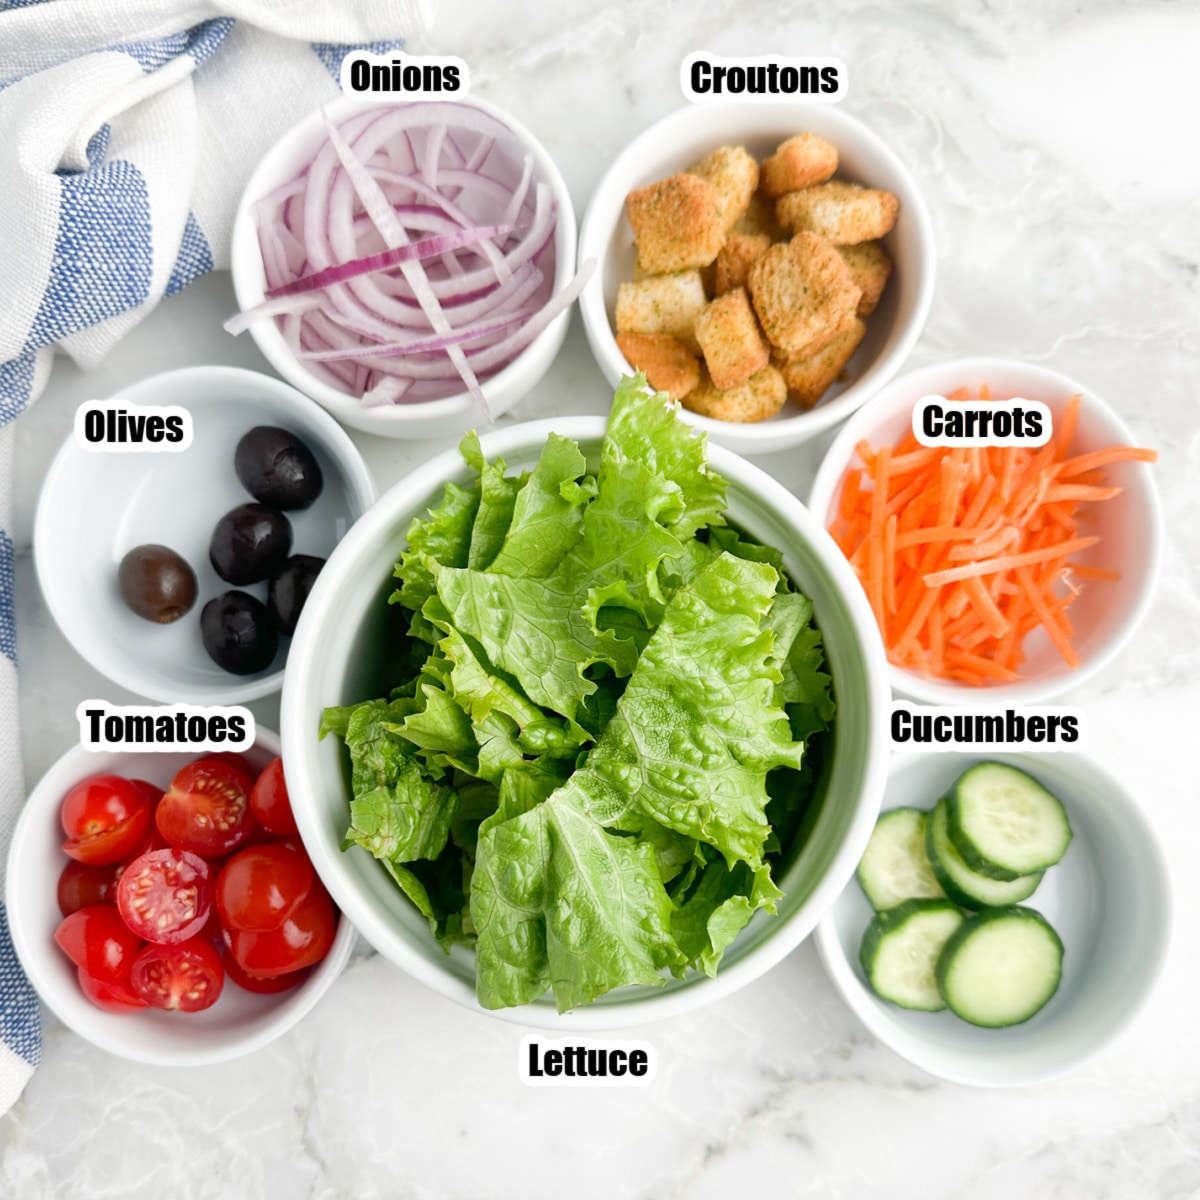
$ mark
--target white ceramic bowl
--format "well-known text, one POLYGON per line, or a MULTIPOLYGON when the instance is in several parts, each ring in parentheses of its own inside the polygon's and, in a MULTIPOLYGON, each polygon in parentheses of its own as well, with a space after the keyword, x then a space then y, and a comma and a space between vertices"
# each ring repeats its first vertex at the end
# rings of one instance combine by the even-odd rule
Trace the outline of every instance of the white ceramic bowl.
MULTIPOLYGON (((202 645, 199 623, 204 602, 233 586, 220 579, 209 562, 208 547, 214 525, 227 510, 252 500, 234 471, 234 451, 242 435, 257 425, 278 425, 298 434, 316 455, 325 481, 322 494, 310 508, 287 513, 294 532, 293 552, 326 557, 356 518, 374 502, 374 482, 352 441, 331 417, 291 387, 269 376, 226 366, 188 368, 144 379, 112 398, 125 409, 140 405, 180 405, 191 413, 195 439, 185 451, 125 453, 86 451, 70 436, 52 463, 40 493, 34 532, 35 565, 46 603, 62 631, 80 655, 111 680, 136 693, 168 703, 232 704, 269 694, 280 687, 289 643, 285 637, 269 669, 247 676, 232 675, 214 664, 202 645), (122 601, 117 586, 118 567, 127 550, 144 543, 165 543, 187 560, 197 575, 198 595, 193 609, 171 625, 157 625, 134 614, 122 601)), ((266 583, 241 587, 266 603, 266 583)))
POLYGON ((1171 920, 1170 888, 1165 859, 1137 801, 1114 778, 1082 754, 984 755, 929 753, 894 758, 882 807, 931 807, 965 769, 980 761, 1003 761, 1029 772, 1063 801, 1075 836, 1061 862, 1047 871, 1038 889, 1022 904, 1043 914, 1065 944, 1062 983, 1045 1008, 1024 1024, 1003 1029, 984 1029, 966 1023, 948 1011, 929 1013, 907 1011, 880 1000, 869 989, 859 959, 859 945, 873 911, 856 880, 852 880, 818 926, 817 944, 823 963, 842 996, 871 1032, 897 1053, 928 1072, 957 1083, 988 1087, 1021 1086, 1045 1081, 1069 1071, 1100 1051, 1128 1025, 1148 998, 1168 952, 1171 920))
POLYGON ((898 371, 923 329, 932 299, 936 264, 934 236, 925 203, 906 167, 889 146, 858 120, 832 105, 734 104, 689 105, 648 128, 617 157, 596 188, 581 226, 579 260, 596 257, 599 271, 580 296, 580 306, 587 337, 601 370, 612 385, 632 370, 615 341, 615 303, 619 284, 632 279, 636 248, 624 212, 625 196, 633 190, 674 174, 725 143, 743 145, 761 161, 784 139, 807 129, 835 143, 841 156, 837 178, 889 190, 901 198, 900 217, 894 230, 882 239, 896 265, 877 310, 867 320, 867 334, 847 369, 848 379, 833 385, 814 409, 804 412, 789 401, 777 416, 761 423, 743 424, 720 421, 684 411, 683 419, 707 432, 713 441, 744 454, 758 454, 787 449, 843 421, 898 371))
MULTIPOLYGON (((357 933, 343 915, 331 951, 306 981, 290 991, 271 995, 252 994, 227 981, 217 1004, 204 1012, 185 1014, 152 1009, 115 1015, 95 1007, 79 989, 75 968, 52 939, 61 917, 56 898, 56 880, 69 859, 60 851, 63 837, 59 816, 63 796, 76 783, 93 774, 110 772, 167 786, 175 773, 200 754, 144 752, 91 752, 78 745, 62 756, 34 787, 17 822, 8 855, 5 901, 13 943, 23 968, 43 1001, 66 1026, 104 1050, 132 1060, 161 1066, 197 1066, 230 1059, 259 1048, 287 1031, 310 1011, 346 966, 357 933)), ((259 726, 255 745, 243 754, 260 769, 281 752, 278 735, 259 726)))
MULTIPOLYGON (((1107 482, 1125 489, 1116 499, 1085 505, 1088 533, 1099 533, 1102 541, 1076 557, 1076 561, 1121 572, 1119 581, 1089 581, 1069 610, 1076 632, 1072 642, 1081 664, 1072 670, 1042 630, 1030 634, 1023 645, 1027 656, 1018 681, 981 687, 930 678, 908 669, 889 665, 893 690, 926 703, 947 704, 985 701, 1003 704, 1045 702, 1092 677, 1120 651, 1143 618, 1152 599, 1161 559, 1162 519, 1151 466, 1126 461, 1104 468, 1107 482)), ((1135 439, 1123 421, 1090 389, 1048 368, 1002 359, 972 358, 931 365, 900 377, 860 409, 838 433, 821 463, 807 505, 817 521, 827 526, 834 518, 843 475, 856 459, 854 447, 862 438, 874 445, 896 442, 910 427, 913 405, 926 395, 943 395, 964 386, 975 389, 986 382, 995 399, 1015 397, 1046 402, 1056 420, 1070 397, 1078 392, 1082 399, 1072 450, 1078 453, 1113 445, 1133 445, 1135 439)))
MULTIPOLYGON (((790 493, 755 467, 730 453, 710 448, 710 464, 729 481, 730 515, 760 541, 780 547, 792 579, 812 598, 830 662, 839 711, 819 815, 801 853, 778 882, 786 894, 778 918, 756 918, 728 951, 715 980, 696 975, 655 988, 620 989, 589 1007, 560 1016, 549 999, 493 1014, 518 1023, 565 1031, 616 1028, 668 1017, 726 996, 777 963, 805 937, 851 875, 875 820, 886 767, 885 725, 889 700, 881 647, 862 594, 837 549, 790 493)), ((312 859, 336 901, 379 952, 434 989, 467 1007, 476 1008, 473 954, 458 945, 448 957, 433 940, 425 920, 404 899, 381 865, 359 848, 341 852, 350 796, 343 748, 336 738, 316 739, 323 708, 383 695, 396 682, 385 647, 395 634, 399 610, 386 604, 393 587, 392 567, 404 546, 409 520, 439 501, 445 482, 467 483, 471 476, 454 450, 434 459, 393 487, 350 533, 315 586, 301 621, 284 688, 281 717, 286 768, 297 822, 312 859)), ((595 463, 605 425, 603 417, 580 417, 529 423, 486 435, 481 442, 489 460, 502 455, 511 472, 533 467, 550 431, 574 438, 595 463)))
MULTIPOLYGON (((364 407, 359 398, 336 388, 314 375, 291 351, 273 317, 263 317, 250 325, 250 334, 273 367, 285 379, 318 402, 346 426, 384 437, 439 438, 460 434, 482 419, 476 401, 465 391, 434 400, 388 406, 364 407)), ((252 207, 261 198, 298 175, 309 164, 327 137, 321 109, 294 125, 265 155, 246 186, 235 218, 231 250, 231 267, 236 297, 243 311, 263 302, 266 282, 252 207)), ((554 290, 555 294, 571 281, 575 269, 576 233, 573 203, 562 175, 544 147, 525 126, 497 107, 472 95, 452 103, 479 110, 504 123, 534 161, 534 179, 550 185, 557 211, 554 290)), ((481 384, 493 417, 501 415, 535 386, 560 350, 569 323, 569 309, 557 317, 507 366, 481 384)), ((342 97, 323 106, 335 125, 372 105, 361 99, 342 97)))

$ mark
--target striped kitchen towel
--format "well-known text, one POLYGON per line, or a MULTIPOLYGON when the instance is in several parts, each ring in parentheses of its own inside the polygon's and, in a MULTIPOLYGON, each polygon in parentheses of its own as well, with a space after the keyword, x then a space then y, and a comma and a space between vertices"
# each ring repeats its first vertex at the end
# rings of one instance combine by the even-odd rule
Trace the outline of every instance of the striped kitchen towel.
MULTIPOLYGON (((341 56, 353 45, 386 53, 433 20, 434 0, 0 0, 0 738, 0 884, 9 834, 24 797, 18 730, 11 522, 13 421, 44 387, 56 349, 86 368, 94 365, 163 298, 212 268, 224 266, 239 190, 268 145, 300 117, 336 92, 341 56)), ((12 1105, 39 1059, 40 1041, 36 1001, 15 960, 0 901, 0 1113, 12 1105)))

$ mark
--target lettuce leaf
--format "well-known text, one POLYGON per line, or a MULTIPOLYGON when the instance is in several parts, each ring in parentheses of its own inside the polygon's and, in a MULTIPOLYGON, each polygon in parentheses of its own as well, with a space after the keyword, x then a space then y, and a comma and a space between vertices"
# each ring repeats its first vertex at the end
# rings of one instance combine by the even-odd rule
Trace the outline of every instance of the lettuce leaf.
POLYGON ((772 861, 803 836, 815 776, 809 746, 821 750, 836 709, 812 605, 783 573, 783 557, 725 523, 725 483, 706 463, 705 443, 637 378, 618 388, 595 475, 574 442, 551 434, 533 470, 521 476, 486 461, 473 434, 460 447, 478 479, 471 487, 447 486, 439 503, 410 525, 392 600, 407 609, 409 642, 398 659, 392 698, 326 710, 321 729, 346 741, 353 791, 346 842, 376 855, 445 948, 461 940, 475 947, 477 994, 487 1008, 526 1003, 551 990, 563 1012, 625 985, 662 986, 668 972, 716 972, 724 952, 757 911, 772 913, 781 894, 771 877, 772 861))

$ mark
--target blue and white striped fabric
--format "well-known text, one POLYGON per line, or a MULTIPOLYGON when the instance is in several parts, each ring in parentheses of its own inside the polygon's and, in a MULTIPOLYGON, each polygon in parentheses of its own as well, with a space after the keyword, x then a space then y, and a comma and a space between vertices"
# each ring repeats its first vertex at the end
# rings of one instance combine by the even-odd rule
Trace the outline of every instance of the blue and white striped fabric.
MULTIPOLYGON (((0 0, 0 628, 0 885, 9 835, 24 796, 18 732, 12 524, 12 423, 45 386, 56 350, 85 367, 92 367, 161 300, 208 270, 225 265, 237 194, 266 147, 301 116, 337 92, 337 71, 346 48, 363 45, 384 54, 431 23, 436 0, 29 0, 0 0)), ((36 1001, 16 962, 0 902, 0 1113, 14 1102, 41 1055, 36 1001)))

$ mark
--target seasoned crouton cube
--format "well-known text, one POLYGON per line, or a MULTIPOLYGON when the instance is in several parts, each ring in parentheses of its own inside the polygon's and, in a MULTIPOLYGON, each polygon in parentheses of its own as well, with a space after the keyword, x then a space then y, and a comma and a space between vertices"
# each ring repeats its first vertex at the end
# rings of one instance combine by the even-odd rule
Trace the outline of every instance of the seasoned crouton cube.
POLYGON ((829 386, 835 382, 861 342, 866 332, 866 326, 862 320, 856 319, 847 331, 839 335, 816 353, 802 358, 789 358, 779 366, 790 397, 805 410, 813 407, 829 386))
POLYGON ((668 333, 678 338, 695 351, 699 349, 694 334, 694 322, 708 302, 699 271, 694 269, 673 274, 652 276, 635 282, 622 283, 619 287, 616 308, 616 324, 618 333, 668 333))
POLYGON ((763 161, 761 175, 761 191, 764 196, 773 198, 829 180, 838 168, 838 152, 836 146, 815 134, 805 132, 790 138, 781 143, 773 155, 763 161))
POLYGON ((753 375, 740 386, 724 390, 715 388, 707 372, 702 371, 700 383, 682 399, 683 406, 701 415, 719 420, 748 423, 765 420, 780 411, 787 399, 787 389, 782 376, 775 367, 768 365, 753 375))
POLYGON ((676 338, 668 334, 619 333, 616 339, 618 347, 629 363, 637 370, 644 372, 650 385, 657 391, 667 392, 675 399, 679 399, 696 387, 700 379, 700 365, 697 356, 676 338))
POLYGON ((713 261, 725 239, 726 227, 721 214, 721 202, 717 188, 709 181, 692 174, 681 173, 630 193, 626 198, 626 207, 642 266, 651 272, 666 273, 704 266, 713 261))
POLYGON ((757 321, 744 288, 721 295, 707 306, 695 322, 695 335, 699 343, 714 386, 722 390, 737 387, 769 363, 769 349, 760 332, 757 321))
POLYGON ((849 268, 853 279, 862 292, 856 315, 861 318, 869 316, 874 310, 888 282, 892 269, 892 260, 882 245, 877 240, 839 247, 839 252, 849 268))
POLYGON ((895 194, 842 181, 830 181, 786 194, 777 201, 776 212, 781 224, 790 232, 806 231, 816 233, 836 245, 854 244, 881 238, 893 228, 898 215, 899 201, 895 194))
POLYGON ((744 147, 722 146, 697 163, 687 168, 687 172, 711 183, 718 193, 719 210, 725 229, 729 230, 745 211, 759 184, 759 165, 744 147))
POLYGON ((786 240, 786 236, 776 217, 774 202, 766 199, 757 192, 751 199, 745 211, 735 224, 732 232, 757 235, 765 235, 772 241, 786 240))
POLYGON ((746 234, 734 232, 729 235, 716 260, 712 294, 718 296, 746 286, 750 267, 768 248, 773 240, 766 234, 746 234))
POLYGON ((749 280, 750 297, 768 340, 789 358, 815 353, 851 327, 861 291, 853 282, 847 264, 828 242, 814 234, 802 232, 789 242, 773 245, 751 266, 749 280))

